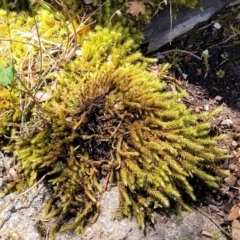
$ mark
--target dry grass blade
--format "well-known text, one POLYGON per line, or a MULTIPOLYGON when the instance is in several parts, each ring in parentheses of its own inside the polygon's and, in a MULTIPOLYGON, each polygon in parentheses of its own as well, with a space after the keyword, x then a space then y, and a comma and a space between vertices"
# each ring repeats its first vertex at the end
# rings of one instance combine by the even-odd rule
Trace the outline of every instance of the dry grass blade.
POLYGON ((0 210, 0 214, 5 210, 7 206, 13 202, 15 200, 19 198, 25 194, 29 192, 35 187, 41 183, 45 178, 47 174, 46 174, 32 186, 28 189, 21 193, 9 199, 6 204, 1 207, 0 210))

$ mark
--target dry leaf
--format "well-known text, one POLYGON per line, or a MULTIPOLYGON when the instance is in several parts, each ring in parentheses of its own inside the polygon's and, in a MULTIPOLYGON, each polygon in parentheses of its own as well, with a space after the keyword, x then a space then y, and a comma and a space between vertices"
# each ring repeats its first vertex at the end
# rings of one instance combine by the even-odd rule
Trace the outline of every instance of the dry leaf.
POLYGON ((126 5, 127 9, 128 7, 127 13, 129 13, 134 16, 138 16, 139 13, 145 14, 145 6, 143 2, 142 2, 130 1, 132 2, 127 2, 126 5))
POLYGON ((207 231, 202 231, 202 235, 208 237, 213 238, 214 237, 214 233, 207 231))
POLYGON ((232 238, 235 240, 236 240, 240 239, 240 222, 238 220, 234 220, 232 223, 232 238))
POLYGON ((234 206, 231 210, 231 211, 227 217, 226 221, 227 220, 228 221, 232 221, 238 218, 239 216, 240 207, 236 206, 234 206))
POLYGON ((13 181, 17 180, 18 175, 16 169, 13 167, 9 169, 8 173, 5 177, 5 181, 13 181))
POLYGON ((57 81, 54 81, 51 86, 51 89, 52 91, 56 90, 57 85, 57 81))
POLYGON ((52 97, 52 92, 44 92, 41 91, 37 92, 34 96, 35 98, 38 102, 42 102, 50 100, 52 97))

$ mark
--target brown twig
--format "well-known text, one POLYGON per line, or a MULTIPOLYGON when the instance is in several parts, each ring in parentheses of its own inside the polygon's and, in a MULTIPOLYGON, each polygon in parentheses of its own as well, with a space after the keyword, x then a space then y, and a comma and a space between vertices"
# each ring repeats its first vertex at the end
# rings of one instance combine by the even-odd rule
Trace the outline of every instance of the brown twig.
POLYGON ((237 36, 235 35, 230 35, 228 38, 220 42, 209 47, 208 49, 211 49, 212 48, 226 43, 233 38, 237 36))
POLYGON ((174 82, 180 86, 184 85, 183 84, 182 81, 177 79, 172 76, 163 75, 163 78, 168 80, 174 82))
POLYGON ((198 208, 196 210, 202 214, 206 217, 219 228, 222 233, 229 239, 232 239, 231 235, 226 231, 213 219, 209 216, 203 211, 198 208))
POLYGON ((109 180, 111 174, 111 170, 107 175, 106 180, 105 182, 103 191, 106 192, 107 190, 107 188, 109 180))
POLYGON ((170 53, 177 52, 187 54, 192 56, 199 60, 202 60, 202 58, 198 56, 191 52, 185 50, 177 49, 171 49, 173 50, 162 51, 164 52, 159 52, 153 56, 161 55, 160 54, 165 55, 172 54, 170 53))
POLYGON ((112 137, 113 139, 113 137, 116 133, 117 131, 120 127, 123 121, 123 120, 127 113, 127 111, 125 111, 122 116, 122 118, 118 125, 114 131, 111 135, 109 139, 109 141, 112 137))

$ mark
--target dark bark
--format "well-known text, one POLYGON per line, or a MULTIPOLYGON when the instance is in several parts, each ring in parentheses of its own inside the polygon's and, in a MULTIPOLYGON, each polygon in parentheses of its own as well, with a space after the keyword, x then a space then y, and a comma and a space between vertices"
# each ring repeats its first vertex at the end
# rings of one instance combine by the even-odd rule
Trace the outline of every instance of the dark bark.
POLYGON ((181 8, 178 13, 177 18, 172 20, 172 27, 171 29, 170 12, 169 7, 161 11, 156 15, 153 18, 150 24, 145 27, 144 32, 145 39, 143 43, 144 52, 147 54, 157 50, 161 47, 168 43, 175 38, 189 31, 193 28, 198 24, 202 22, 206 21, 214 14, 222 8, 225 4, 229 2, 229 0, 202 0, 201 4, 204 11, 202 11, 198 8, 191 9, 181 8))

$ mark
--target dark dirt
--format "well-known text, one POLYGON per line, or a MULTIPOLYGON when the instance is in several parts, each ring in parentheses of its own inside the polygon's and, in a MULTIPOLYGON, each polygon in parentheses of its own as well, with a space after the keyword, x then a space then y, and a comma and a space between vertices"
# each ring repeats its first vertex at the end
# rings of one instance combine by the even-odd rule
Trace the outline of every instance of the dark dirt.
MULTIPOLYGON (((233 157, 223 163, 223 168, 231 170, 231 175, 225 179, 221 184, 220 190, 216 191, 210 191, 206 194, 200 190, 199 202, 193 206, 198 208, 202 211, 211 219, 213 215, 219 215, 221 220, 217 223, 220 230, 226 230, 226 234, 228 238, 232 239, 232 228, 240 218, 240 135, 240 26, 240 4, 233 6, 226 6, 208 21, 198 26, 187 34, 180 37, 153 54, 159 57, 159 65, 168 62, 172 63, 172 67, 169 73, 171 77, 166 79, 170 85, 178 84, 187 91, 188 95, 183 101, 196 112, 209 111, 221 106, 222 110, 213 120, 211 134, 227 134, 226 139, 220 143, 225 148, 229 149, 233 157), (203 50, 208 50, 208 59, 204 63, 203 50), (220 24, 220 28, 215 24, 220 24), (200 61, 199 57, 203 58, 200 61), (191 55, 192 53, 197 56, 191 55), (179 49, 176 51, 172 50, 179 49)), ((237 234, 237 239, 240 239, 240 233, 237 234)))

